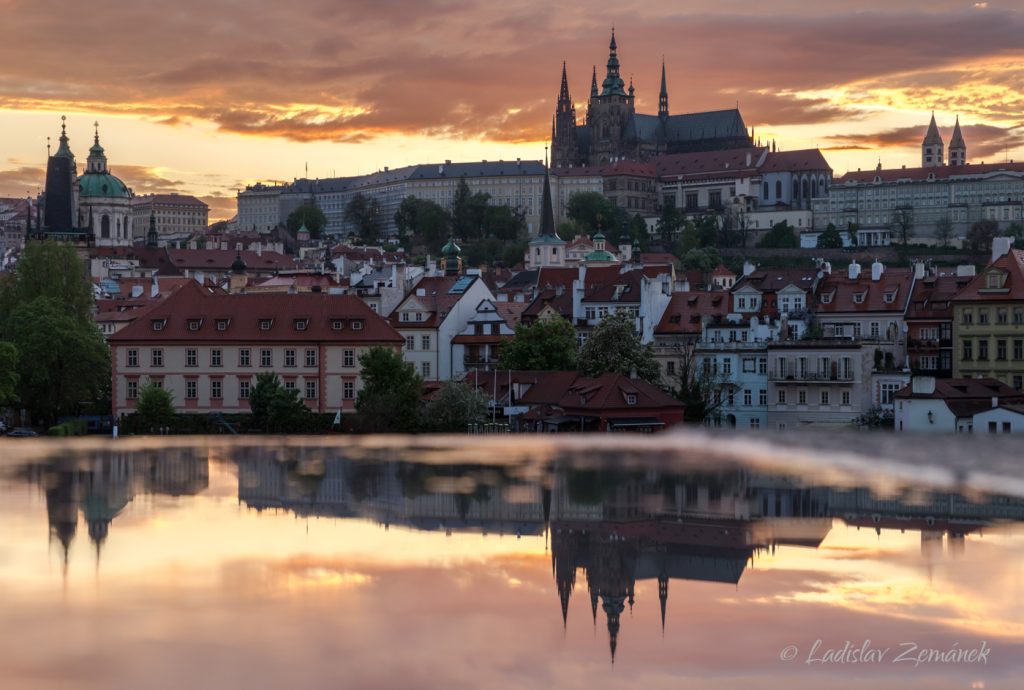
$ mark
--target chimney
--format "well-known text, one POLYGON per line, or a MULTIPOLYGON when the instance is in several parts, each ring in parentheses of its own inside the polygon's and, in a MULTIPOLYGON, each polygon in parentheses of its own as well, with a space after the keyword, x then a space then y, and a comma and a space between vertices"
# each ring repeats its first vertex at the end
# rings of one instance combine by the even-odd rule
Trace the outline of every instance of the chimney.
POLYGON ((743 265, 743 276, 745 277, 750 275, 756 270, 756 266, 748 261, 745 261, 743 265))
POLYGON ((991 405, 993 409, 998 408, 999 406, 999 397, 997 396, 993 396, 991 400, 991 405))
POLYGON ((994 237, 992 241, 992 251, 991 262, 994 262, 1003 256, 1009 253, 1014 240, 1012 237, 999 236, 1001 237, 994 237))
POLYGON ((262 256, 262 244, 258 243, 255 246, 255 252, 257 256, 262 256))
POLYGON ((925 278, 926 268, 924 262, 920 261, 916 261, 914 264, 914 276, 915 280, 921 280, 925 278))
POLYGON ((876 259, 871 266, 871 280, 876 283, 881 277, 884 272, 884 265, 876 259))
POLYGON ((956 277, 971 277, 975 276, 976 272, 976 267, 972 264, 961 264, 956 267, 956 277))
POLYGON ((750 152, 749 151, 746 155, 746 167, 750 167, 752 163, 752 157, 750 152))
POLYGON ((916 395, 930 395, 935 392, 936 378, 931 376, 914 376, 911 380, 912 393, 916 395))
POLYGON ((850 280, 854 280, 858 279, 861 272, 861 267, 859 263, 855 261, 852 261, 848 268, 848 277, 850 280))

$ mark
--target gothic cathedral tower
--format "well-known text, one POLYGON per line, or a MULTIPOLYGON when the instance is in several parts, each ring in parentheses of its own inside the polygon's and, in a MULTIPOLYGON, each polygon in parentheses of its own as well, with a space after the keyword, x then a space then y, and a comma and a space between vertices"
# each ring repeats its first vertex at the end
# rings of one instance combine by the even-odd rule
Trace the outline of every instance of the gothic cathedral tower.
POLYGON ((578 164, 579 154, 576 129, 576 117, 575 108, 569 93, 566 66, 563 61, 560 91, 555 114, 552 125, 552 154, 551 166, 555 168, 562 167, 570 167, 578 164))
POLYGON ((944 165, 944 144, 937 128, 935 117, 933 113, 926 135, 922 143, 922 167, 940 167, 944 165))
POLYGON ((954 130, 950 141, 948 155, 948 164, 951 166, 961 166, 966 164, 967 156, 967 148, 961 130, 958 116, 957 116, 954 130))
POLYGON ((634 99, 632 87, 627 94, 624 82, 620 75, 620 67, 614 30, 612 30, 606 76, 597 95, 592 92, 589 107, 590 141, 589 164, 596 166, 622 159, 625 153, 626 125, 631 119, 634 112, 634 99))

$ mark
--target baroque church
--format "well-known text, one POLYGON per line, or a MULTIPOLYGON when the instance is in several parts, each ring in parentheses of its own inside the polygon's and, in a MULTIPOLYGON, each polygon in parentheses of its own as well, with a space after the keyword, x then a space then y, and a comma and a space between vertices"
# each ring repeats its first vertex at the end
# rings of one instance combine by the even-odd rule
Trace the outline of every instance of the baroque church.
POLYGON ((50 238, 84 245, 107 246, 127 246, 132 244, 131 189, 109 171, 104 148, 100 144, 97 123, 93 145, 89 150, 85 173, 79 176, 75 157, 70 148, 63 116, 58 150, 48 156, 44 193, 40 197, 37 204, 38 214, 35 232, 30 226, 28 234, 37 239, 50 238))
POLYGON ((662 64, 658 115, 638 114, 634 108, 635 90, 631 79, 628 88, 621 76, 615 34, 612 30, 606 76, 599 89, 595 65, 584 124, 577 123, 575 105, 569 93, 566 66, 563 62, 560 91, 552 126, 552 167, 596 166, 623 160, 642 161, 656 155, 752 147, 753 143, 738 109, 670 115, 664 60, 662 64))

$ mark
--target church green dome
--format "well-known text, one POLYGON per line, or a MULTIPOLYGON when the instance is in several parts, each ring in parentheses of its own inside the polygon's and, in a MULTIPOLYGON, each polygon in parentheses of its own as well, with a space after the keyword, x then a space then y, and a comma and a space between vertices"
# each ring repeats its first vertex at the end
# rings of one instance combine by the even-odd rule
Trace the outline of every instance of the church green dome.
POLYGON ((586 255, 585 260, 587 262, 615 262, 616 258, 606 250, 595 250, 586 255))
POLYGON ((131 198, 131 193, 123 182, 118 178, 109 173, 85 173, 79 179, 79 192, 80 198, 95 197, 131 198))
POLYGON ((456 256, 460 253, 461 249, 454 241, 454 239, 450 237, 448 241, 441 250, 443 255, 449 257, 456 256))

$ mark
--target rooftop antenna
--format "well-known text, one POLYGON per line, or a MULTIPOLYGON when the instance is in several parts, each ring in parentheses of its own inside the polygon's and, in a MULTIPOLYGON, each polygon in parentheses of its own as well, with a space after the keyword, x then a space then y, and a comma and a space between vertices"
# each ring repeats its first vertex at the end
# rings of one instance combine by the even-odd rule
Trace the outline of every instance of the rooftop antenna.
POLYGON ((47 136, 47 157, 49 158, 51 155, 51 137, 47 136))

